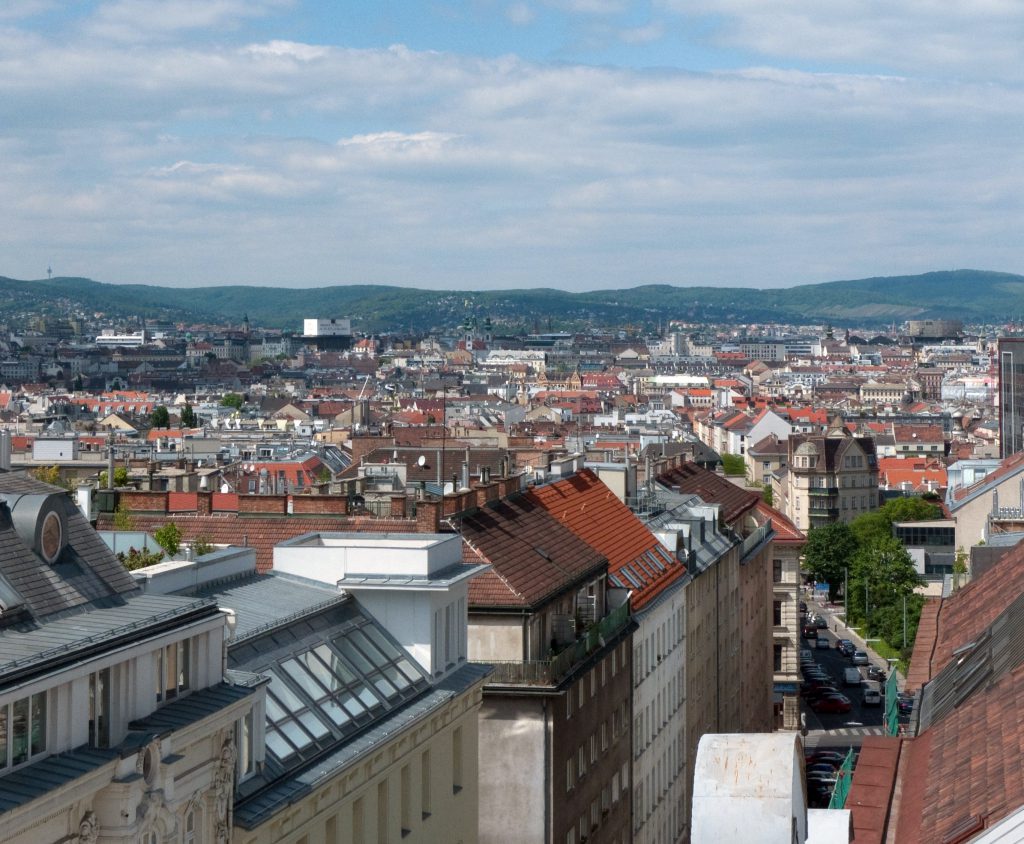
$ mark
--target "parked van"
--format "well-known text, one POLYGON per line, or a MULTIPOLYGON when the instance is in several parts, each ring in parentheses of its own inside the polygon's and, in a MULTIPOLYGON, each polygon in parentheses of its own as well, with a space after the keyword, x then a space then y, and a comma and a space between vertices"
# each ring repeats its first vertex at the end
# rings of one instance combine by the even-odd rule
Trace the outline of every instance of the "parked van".
POLYGON ((876 681, 865 681, 862 697, 862 701, 863 705, 881 705, 882 698, 879 683, 876 681))
POLYGON ((862 681, 862 677, 858 668, 852 666, 844 668, 844 684, 847 686, 859 686, 862 681))

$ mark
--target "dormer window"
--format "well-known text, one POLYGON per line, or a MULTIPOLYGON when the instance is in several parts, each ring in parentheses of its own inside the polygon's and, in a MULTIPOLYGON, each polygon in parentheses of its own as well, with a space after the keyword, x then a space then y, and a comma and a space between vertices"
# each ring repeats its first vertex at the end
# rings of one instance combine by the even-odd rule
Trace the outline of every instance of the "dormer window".
POLYGON ((41 692, 0 706, 0 770, 21 765, 45 753, 47 742, 47 707, 46 692, 41 692))
POLYGON ((161 703, 173 700, 190 689, 191 655, 191 640, 183 640, 160 649, 155 654, 156 702, 161 703))

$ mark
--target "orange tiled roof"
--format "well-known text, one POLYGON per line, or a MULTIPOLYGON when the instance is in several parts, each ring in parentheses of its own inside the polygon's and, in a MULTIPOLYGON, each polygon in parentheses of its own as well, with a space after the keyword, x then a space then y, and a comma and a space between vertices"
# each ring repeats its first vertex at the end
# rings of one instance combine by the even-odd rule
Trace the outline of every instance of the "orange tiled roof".
POLYGON ((685 573, 685 566, 668 553, 658 540, 591 470, 583 470, 567 479, 533 489, 527 495, 578 536, 609 559, 609 574, 620 576, 624 567, 629 566, 632 577, 643 584, 639 589, 635 589, 623 579, 623 587, 633 591, 631 605, 633 610, 640 610, 685 573), (657 558, 657 565, 646 556, 649 552, 657 558))
MULTIPOLYGON (((273 547, 282 541, 296 537, 308 532, 333 531, 343 532, 360 531, 409 533, 416 531, 415 520, 350 516, 309 516, 299 515, 263 517, 233 513, 219 513, 208 515, 175 512, 157 515, 132 513, 134 529, 151 534, 172 520, 181 532, 183 541, 191 541, 200 538, 217 545, 228 544, 252 547, 256 550, 258 571, 265 572, 273 568, 273 547)), ((112 514, 100 514, 97 523, 98 530, 114 530, 112 514)))

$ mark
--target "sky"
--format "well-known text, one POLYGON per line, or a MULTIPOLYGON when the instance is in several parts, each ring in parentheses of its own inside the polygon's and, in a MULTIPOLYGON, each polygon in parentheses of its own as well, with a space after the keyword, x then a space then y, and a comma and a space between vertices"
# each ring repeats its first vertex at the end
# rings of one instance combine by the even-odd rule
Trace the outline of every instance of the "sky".
POLYGON ((342 284, 380 284, 459 290, 553 287, 577 291, 659 284, 771 288, 834 280, 962 268, 1022 272, 1024 181, 1024 4, 1017 0, 468 0, 323 0, 4 0, 0 5, 0 274, 19 279, 80 275, 104 282, 192 287, 231 284, 309 287, 342 284))

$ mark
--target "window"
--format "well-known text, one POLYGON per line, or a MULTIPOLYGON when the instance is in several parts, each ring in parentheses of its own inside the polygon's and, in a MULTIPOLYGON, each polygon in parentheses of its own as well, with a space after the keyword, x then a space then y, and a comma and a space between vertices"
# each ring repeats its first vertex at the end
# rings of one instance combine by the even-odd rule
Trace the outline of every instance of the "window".
POLYGON ((47 708, 46 693, 42 692, 26 697, 0 707, 0 769, 10 766, 17 766, 45 752, 47 737, 47 708))
POLYGON ((191 640, 181 640, 157 651, 154 658, 155 667, 156 701, 159 703, 173 700, 190 688, 191 656, 191 640))
POLYGON ((571 756, 566 759, 566 769, 565 773, 566 779, 566 790, 567 792, 571 791, 574 785, 574 761, 571 756))
POLYGON ((783 576, 783 563, 781 559, 775 559, 773 562, 773 582, 778 583, 782 582, 783 576))
POLYGON ((429 817, 431 813, 431 766, 430 753, 429 749, 424 751, 421 757, 421 808, 422 818, 425 819, 429 817))
POLYGON ((777 600, 773 602, 773 626, 782 626, 782 602, 777 600))
POLYGON ((780 644, 774 645, 773 665, 773 669, 776 673, 782 671, 783 651, 784 646, 780 644))
POLYGON ((95 747, 104 748, 110 746, 110 669, 107 668, 89 675, 89 724, 88 728, 89 744, 95 747))
POLYGON ((238 778, 240 782, 255 773, 255 753, 253 723, 253 714, 251 708, 238 723, 238 735, 237 739, 238 755, 238 778))
POLYGON ((186 814, 184 822, 183 835, 183 844, 193 844, 197 841, 196 822, 196 810, 190 809, 186 814))
POLYGON ((565 716, 566 720, 570 720, 572 716, 573 708, 573 702, 571 690, 566 694, 566 711, 565 716))
POLYGON ((410 834, 412 826, 411 819, 411 777, 409 765, 405 765, 401 768, 400 775, 400 795, 401 833, 403 837, 410 834))
POLYGON ((463 774, 462 755, 463 757, 463 743, 462 726, 454 728, 452 735, 452 771, 453 793, 457 793, 462 790, 463 774))
POLYGON ((364 802, 363 798, 358 798, 353 802, 352 811, 352 844, 365 844, 364 807, 364 802))
POLYGON ((388 821, 389 817, 388 810, 389 809, 388 802, 389 795, 388 790, 388 782, 386 779, 378 784, 377 803, 377 836, 378 844, 388 844, 388 821))

